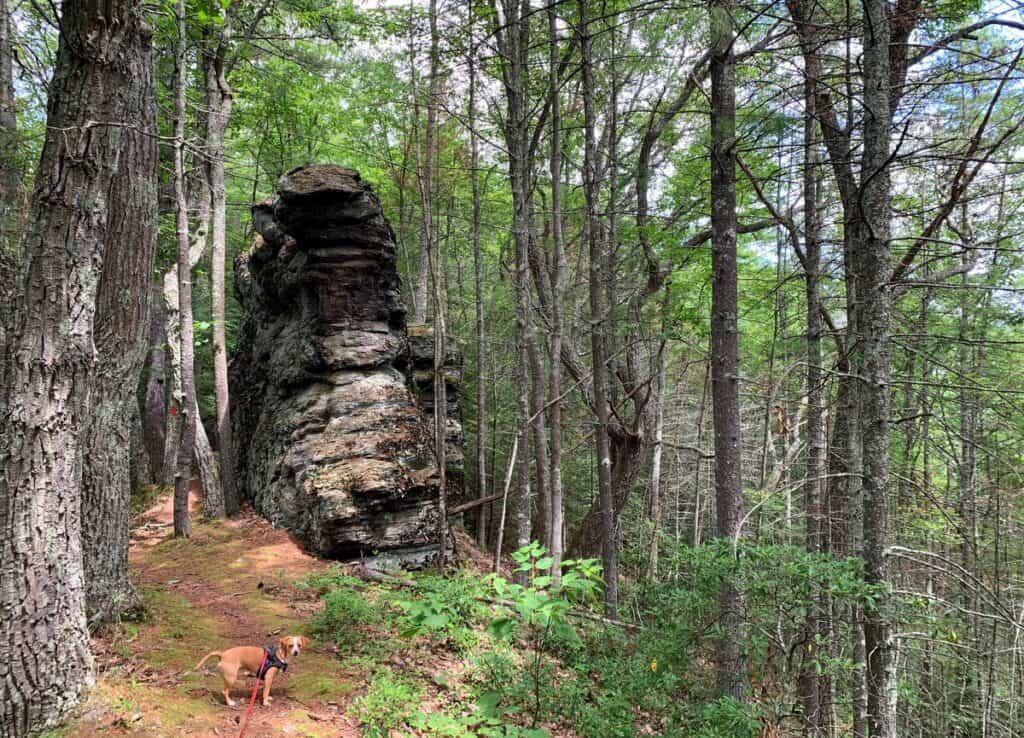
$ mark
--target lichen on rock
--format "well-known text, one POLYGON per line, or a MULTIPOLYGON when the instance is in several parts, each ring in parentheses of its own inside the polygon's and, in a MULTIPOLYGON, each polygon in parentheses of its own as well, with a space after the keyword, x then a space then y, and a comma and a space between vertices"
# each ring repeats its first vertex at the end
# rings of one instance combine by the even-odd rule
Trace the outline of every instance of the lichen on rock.
MULTIPOLYGON (((407 553, 419 558, 435 544, 438 481, 426 413, 413 392, 412 369, 394 235, 373 192, 356 171, 335 165, 312 165, 288 172, 278 182, 278 196, 253 207, 254 243, 235 263, 235 288, 243 313, 232 363, 232 417, 240 487, 260 514, 292 532, 311 551, 334 558, 407 553)), ((458 442, 462 434, 456 415, 448 440, 458 442)), ((461 458, 460 452, 450 451, 449 458, 461 458)))

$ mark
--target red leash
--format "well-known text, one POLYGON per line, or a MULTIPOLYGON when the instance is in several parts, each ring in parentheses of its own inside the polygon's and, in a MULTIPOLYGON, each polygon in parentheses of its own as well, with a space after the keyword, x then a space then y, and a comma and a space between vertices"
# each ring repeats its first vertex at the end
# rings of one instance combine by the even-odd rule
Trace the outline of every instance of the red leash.
POLYGON ((267 654, 264 650, 263 660, 255 682, 249 707, 241 726, 238 738, 242 738, 246 727, 253 710, 260 683, 263 679, 264 671, 267 661, 267 654))

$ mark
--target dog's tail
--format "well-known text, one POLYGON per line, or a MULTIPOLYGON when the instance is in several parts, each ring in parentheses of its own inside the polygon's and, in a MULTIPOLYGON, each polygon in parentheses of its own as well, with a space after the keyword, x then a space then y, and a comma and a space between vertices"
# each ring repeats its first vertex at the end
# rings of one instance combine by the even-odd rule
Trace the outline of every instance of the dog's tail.
POLYGON ((202 658, 200 662, 196 665, 195 670, 198 671, 208 659, 215 656, 219 658, 221 656, 221 652, 215 651, 211 652, 202 658))

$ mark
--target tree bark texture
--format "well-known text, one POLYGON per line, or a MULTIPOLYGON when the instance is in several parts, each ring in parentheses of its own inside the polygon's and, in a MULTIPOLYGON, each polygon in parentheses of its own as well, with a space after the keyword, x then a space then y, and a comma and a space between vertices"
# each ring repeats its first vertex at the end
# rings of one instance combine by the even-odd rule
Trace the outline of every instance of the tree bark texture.
POLYGON ((142 410, 142 434, 150 465, 150 476, 154 484, 161 484, 164 477, 163 465, 166 442, 166 424, 165 419, 167 408, 166 385, 166 311, 166 305, 160 283, 151 286, 150 309, 149 347, 146 362, 146 384, 142 410))
MULTIPOLYGON (((715 458, 715 482, 718 537, 729 539, 739 537, 743 511, 739 398, 736 188, 735 183, 735 61, 733 51, 732 9, 729 0, 715 0, 711 5, 712 54, 711 59, 711 148, 712 304, 711 324, 712 388, 715 458)), ((717 645, 717 681, 720 694, 743 699, 746 692, 746 671, 742 645, 743 602, 740 594, 731 582, 723 581, 720 595, 722 637, 717 645)))
POLYGON ((26 242, 26 289, 20 301, 13 340, 14 354, 1 427, 6 431, 0 444, 0 650, 0 737, 17 738, 55 726, 94 682, 86 619, 81 517, 81 431, 88 420, 95 372, 94 321, 102 267, 123 203, 115 199, 129 195, 116 181, 123 173, 123 157, 153 144, 143 142, 149 106, 146 75, 152 31, 143 19, 139 4, 128 0, 70 1, 63 5, 60 38, 47 109, 47 131, 30 208, 26 242))
MULTIPOLYGON (((532 499, 529 475, 530 397, 529 364, 527 353, 531 327, 531 311, 529 281, 529 260, 531 225, 529 138, 529 122, 526 101, 527 90, 526 81, 529 46, 529 3, 522 0, 503 0, 505 24, 498 32, 499 47, 501 52, 506 103, 504 134, 509 156, 509 175, 513 204, 513 237, 515 254, 516 374, 516 428, 519 452, 517 475, 517 495, 515 501, 516 540, 518 548, 527 545, 532 537, 532 499)), ((525 581, 521 573, 516 577, 525 581)))
POLYGON ((24 190, 21 173, 13 80, 12 29, 8 13, 7 0, 0 0, 0 387, 6 386, 5 378, 9 337, 18 287, 21 249, 20 238, 22 219, 19 214, 23 210, 24 190))
POLYGON ((176 6, 177 26, 177 39, 175 55, 175 71, 174 188, 176 208, 177 282, 179 320, 181 395, 172 410, 176 408, 179 419, 175 442, 176 456, 173 460, 174 478, 174 495, 173 512, 175 536, 190 536, 189 495, 192 475, 193 447, 196 435, 196 403, 194 379, 194 344, 192 310, 191 268, 187 201, 185 194, 185 124, 187 75, 186 58, 186 0, 179 0, 176 6))
POLYGON ((97 358, 93 401, 82 436, 82 525, 87 611, 90 625, 111 621, 138 604, 128 573, 129 520, 132 436, 139 410, 136 390, 146 349, 150 284, 156 245, 157 205, 157 115, 152 62, 147 46, 135 72, 136 114, 134 128, 125 130, 117 175, 111 183, 106 249, 98 290, 93 339, 97 358))
MULTIPOLYGON (((885 584, 889 578, 885 550, 888 543, 888 509, 891 354, 890 342, 891 298, 888 283, 892 273, 890 257, 890 129, 892 118, 890 107, 890 30, 887 0, 866 0, 864 7, 863 65, 864 73, 864 127, 860 190, 857 197, 864 237, 853 244, 860 345, 858 374, 862 377, 860 392, 860 426, 863 451, 864 558, 866 579, 873 584, 885 584)), ((877 604, 865 608, 864 630, 867 665, 868 730, 870 738, 896 738, 896 644, 883 597, 877 604)))

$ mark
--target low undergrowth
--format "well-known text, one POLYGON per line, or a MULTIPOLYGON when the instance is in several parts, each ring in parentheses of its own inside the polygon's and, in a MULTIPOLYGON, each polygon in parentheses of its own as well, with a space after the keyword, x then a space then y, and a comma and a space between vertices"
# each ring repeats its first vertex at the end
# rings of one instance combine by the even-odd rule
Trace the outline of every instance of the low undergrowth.
MULTIPOLYGON (((658 582, 626 577, 620 584, 620 607, 631 623, 613 623, 601 618, 601 571, 595 560, 565 560, 558 583, 550 577, 551 560, 537 543, 514 552, 512 580, 467 569, 440 577, 430 572, 365 581, 303 554, 287 537, 255 519, 198 525, 189 541, 163 540, 163 529, 147 527, 133 547, 133 560, 148 615, 139 623, 123 623, 95 642, 101 679, 77 721, 55 735, 67 738, 103 733, 122 736, 225 735, 233 732, 238 714, 222 705, 216 674, 194 672, 195 662, 205 653, 231 643, 259 642, 285 632, 310 635, 310 646, 275 689, 281 699, 254 714, 253 736, 291 734, 313 738, 545 738, 756 738, 766 726, 784 724, 782 735, 796 734, 802 726, 795 686, 803 669, 830 674, 839 690, 853 669, 848 657, 812 662, 802 631, 824 596, 835 611, 871 601, 877 591, 865 585, 857 562, 810 555, 795 548, 711 542, 697 549, 665 545, 658 582), (716 698, 713 646, 719 638, 718 592, 725 577, 741 589, 746 605, 742 644, 752 687, 748 703, 716 698)), ((637 569, 627 548, 622 559, 625 569, 637 569)), ((839 713, 839 733, 849 727, 839 713)))
MULTIPOLYGON (((351 708, 366 738, 406 735, 470 738, 532 738, 574 736, 589 738, 756 738, 768 723, 800 726, 799 701, 787 686, 793 682, 791 657, 774 647, 773 638, 795 635, 820 596, 809 583, 825 589, 835 605, 872 598, 855 563, 808 555, 798 549, 741 545, 740 551, 727 544, 671 552, 666 562, 673 575, 657 584, 633 585, 622 598, 638 624, 614 624, 600 618, 601 569, 593 559, 564 561, 560 584, 549 576, 551 560, 536 542, 514 553, 515 581, 470 571, 448 575, 420 574, 390 583, 368 583, 334 571, 308 583, 321 589, 324 607, 313 623, 314 633, 363 655, 369 684, 351 708), (756 699, 746 703, 716 696, 713 649, 719 633, 717 595, 724 576, 737 583, 748 601, 744 648, 751 674, 758 674, 756 699), (390 644, 388 649, 372 651, 369 640, 390 644)), ((812 665, 842 678, 850 669, 849 662, 832 661, 812 665)))

